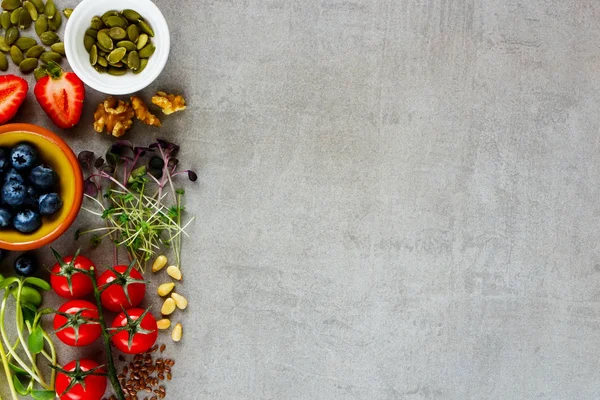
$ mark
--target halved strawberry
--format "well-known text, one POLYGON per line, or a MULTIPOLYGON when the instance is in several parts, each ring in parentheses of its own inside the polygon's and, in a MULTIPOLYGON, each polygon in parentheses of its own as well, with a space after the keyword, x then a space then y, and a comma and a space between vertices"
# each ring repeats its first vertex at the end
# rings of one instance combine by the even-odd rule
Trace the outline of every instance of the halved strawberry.
POLYGON ((0 77, 0 124, 4 124, 13 118, 26 98, 28 90, 28 83, 23 79, 14 75, 5 75, 0 77))
POLYGON ((37 100, 46 113, 59 128, 71 128, 79 122, 82 112, 85 93, 85 88, 83 83, 76 74, 69 72, 64 72, 58 64, 54 62, 50 62, 46 67, 47 76, 40 78, 36 84, 34 91, 37 100))

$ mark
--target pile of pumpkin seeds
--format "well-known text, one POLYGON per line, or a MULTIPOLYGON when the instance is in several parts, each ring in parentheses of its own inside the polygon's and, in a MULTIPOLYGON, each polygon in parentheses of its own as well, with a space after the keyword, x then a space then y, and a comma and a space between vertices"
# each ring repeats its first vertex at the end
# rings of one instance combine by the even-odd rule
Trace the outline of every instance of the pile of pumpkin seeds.
MULTIPOLYGON (((46 75, 44 65, 51 61, 60 63, 65 54, 64 43, 60 39, 57 33, 62 24, 62 16, 56 7, 53 0, 47 0, 44 4, 44 0, 2 0, 0 5, 2 9, 0 16, 0 71, 5 71, 9 68, 7 54, 23 73, 35 72, 36 80, 46 75), (23 32, 29 29, 32 24, 41 44, 34 37, 21 36, 23 32), (38 67, 40 61, 43 65, 38 67)), ((66 9, 62 12, 67 18, 72 14, 73 9, 66 9)))
POLYGON ((86 32, 84 39, 84 45, 90 56, 90 64, 100 73, 106 73, 117 76, 124 75, 131 69, 135 75, 141 73, 146 67, 150 58, 156 49, 151 40, 154 35, 154 31, 138 12, 131 10, 124 10, 120 12, 112 10, 107 12, 100 17, 96 16, 92 18, 90 27, 86 32))

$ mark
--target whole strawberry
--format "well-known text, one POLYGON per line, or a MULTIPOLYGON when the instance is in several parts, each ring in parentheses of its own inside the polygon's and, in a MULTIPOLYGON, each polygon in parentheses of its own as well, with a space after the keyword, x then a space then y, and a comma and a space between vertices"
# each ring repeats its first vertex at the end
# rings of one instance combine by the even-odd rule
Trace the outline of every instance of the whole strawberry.
POLYGON ((65 129, 71 128, 77 124, 81 117, 85 95, 85 88, 83 82, 72 72, 64 72, 58 64, 54 62, 49 62, 46 68, 47 75, 37 81, 34 91, 35 95, 38 102, 57 127, 65 129))

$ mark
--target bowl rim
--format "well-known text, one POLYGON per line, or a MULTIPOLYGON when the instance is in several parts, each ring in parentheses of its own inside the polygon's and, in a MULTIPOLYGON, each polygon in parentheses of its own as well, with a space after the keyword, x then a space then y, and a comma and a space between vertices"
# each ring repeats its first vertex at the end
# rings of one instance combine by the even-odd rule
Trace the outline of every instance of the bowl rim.
POLYGON ((68 214, 64 220, 60 222, 56 228, 48 234, 38 239, 16 243, 8 242, 0 239, 0 248, 13 251, 24 251, 37 249, 50 244, 64 234, 74 222, 80 210, 83 200, 83 175, 81 167, 78 160, 73 151, 65 141, 57 135, 45 128, 33 124, 25 123, 14 123, 0 126, 0 135, 12 132, 22 132, 41 136, 53 143, 61 150, 68 160, 75 176, 79 175, 81 179, 75 179, 75 197, 68 214))
MULTIPOLYGON (((129 4, 136 4, 136 6, 151 8, 156 17, 158 23, 164 26, 167 34, 160 39, 163 41, 160 46, 164 46, 166 50, 164 57, 160 58, 155 57, 157 65, 152 74, 134 84, 124 81, 122 86, 108 88, 101 85, 101 79, 88 79, 90 76, 89 71, 79 65, 80 61, 76 49, 77 44, 72 32, 79 24, 87 22, 82 18, 78 16, 83 14, 84 9, 101 4, 108 3, 95 0, 82 0, 75 8, 66 25, 64 37, 66 56, 70 66, 73 71, 86 85, 102 93, 112 95, 125 95, 138 92, 144 89, 153 83, 160 75, 164 70, 169 58, 171 42, 169 25, 159 7, 152 0, 138 0, 122 1, 121 9, 126 9, 129 4)), ((107 11, 115 7, 106 6, 107 11)))

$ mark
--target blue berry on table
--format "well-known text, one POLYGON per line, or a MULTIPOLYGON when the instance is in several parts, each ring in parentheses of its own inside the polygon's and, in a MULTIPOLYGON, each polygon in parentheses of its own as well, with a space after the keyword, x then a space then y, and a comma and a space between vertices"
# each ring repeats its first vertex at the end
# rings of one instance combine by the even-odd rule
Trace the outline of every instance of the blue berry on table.
POLYGON ((15 260, 14 265, 15 272, 19 275, 24 276, 31 276, 36 272, 38 268, 38 264, 36 259, 32 253, 24 253, 15 260))

